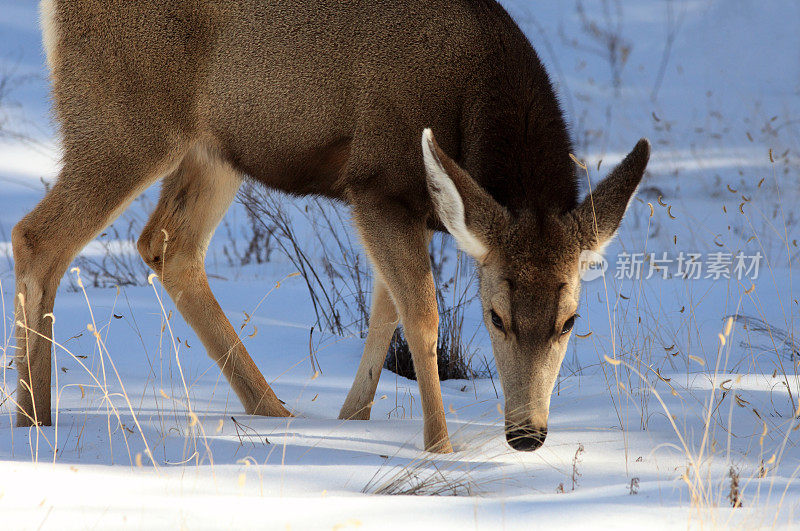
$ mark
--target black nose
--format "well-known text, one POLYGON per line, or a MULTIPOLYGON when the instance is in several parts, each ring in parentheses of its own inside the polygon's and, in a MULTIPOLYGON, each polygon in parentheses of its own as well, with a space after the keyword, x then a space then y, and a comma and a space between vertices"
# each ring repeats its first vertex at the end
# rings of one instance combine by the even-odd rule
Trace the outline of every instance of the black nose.
POLYGON ((547 436, 547 428, 543 428, 522 427, 524 428, 506 429, 506 435, 507 441, 512 448, 519 451, 532 451, 536 450, 542 446, 547 436))

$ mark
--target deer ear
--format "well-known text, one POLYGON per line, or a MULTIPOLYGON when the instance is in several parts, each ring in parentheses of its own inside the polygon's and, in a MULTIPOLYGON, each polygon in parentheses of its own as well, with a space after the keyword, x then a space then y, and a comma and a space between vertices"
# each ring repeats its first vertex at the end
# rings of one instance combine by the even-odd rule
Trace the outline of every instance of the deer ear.
POLYGON ((430 128, 424 130, 422 137, 422 147, 427 186, 437 216, 446 229, 455 239, 460 248, 479 262, 483 262, 489 251, 488 243, 491 232, 504 222, 505 210, 464 170, 439 147, 430 128))
POLYGON ((628 206, 631 201, 642 178, 649 159, 650 151, 650 143, 645 139, 641 139, 629 155, 615 168, 607 178, 598 185, 576 210, 576 216, 584 239, 590 249, 601 253, 617 232, 628 206))

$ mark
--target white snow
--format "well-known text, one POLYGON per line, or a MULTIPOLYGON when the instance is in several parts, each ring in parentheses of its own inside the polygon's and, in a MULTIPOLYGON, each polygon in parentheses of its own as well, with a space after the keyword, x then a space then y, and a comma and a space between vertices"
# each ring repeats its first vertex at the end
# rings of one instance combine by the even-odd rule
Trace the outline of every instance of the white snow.
MULTIPOLYGON (((575 334, 571 341, 552 402, 548 439, 537 453, 516 453, 504 443, 501 387, 496 378, 443 382, 442 389, 455 454, 439 457, 423 453, 421 411, 416 383, 383 371, 370 422, 335 420, 357 369, 363 338, 310 331, 316 319, 304 283, 276 250, 270 263, 231 269, 223 258, 224 230, 219 230, 207 260, 215 293, 248 349, 269 382, 297 417, 288 420, 248 417, 196 337, 158 285, 75 291, 76 282, 63 282, 55 308, 54 408, 58 427, 13 429, 13 264, 10 254, 10 228, 43 197, 44 183, 57 175, 58 149, 47 115, 47 84, 34 1, 0 0, 0 70, 35 76, 9 92, 11 124, 37 142, 0 142, 0 359, 0 525, 4 529, 266 528, 270 529, 475 528, 747 528, 800 526, 799 358, 793 332, 798 315, 797 274, 800 187, 800 4, 792 0, 638 0, 585 3, 586 16, 600 31, 585 31, 574 2, 508 0, 504 2, 534 43, 558 87, 576 137, 576 156, 587 161, 593 185, 644 135, 653 142, 653 156, 640 192, 606 256, 612 262, 605 278, 585 284, 575 334), (615 278, 620 253, 730 253, 763 254, 759 279, 665 279, 623 280, 615 278), (620 42, 630 48, 615 91, 613 65, 597 35, 619 23, 620 42), (730 508, 731 468, 738 476, 743 508, 730 508), (675 35, 660 85, 658 77, 669 32, 675 35), (737 313, 751 318, 736 321, 726 335, 727 317, 737 313), (100 332, 100 341, 86 329, 91 322, 100 332), (755 318, 771 326, 762 332, 755 318)), ((491 359, 491 349, 476 306, 468 310, 463 330, 478 354, 491 359)), ((133 244, 112 234, 84 250, 84 257, 133 256, 133 244)), ((235 231, 245 223, 238 206, 228 218, 235 231)), ((133 204, 134 219, 144 217, 147 200, 133 204)))

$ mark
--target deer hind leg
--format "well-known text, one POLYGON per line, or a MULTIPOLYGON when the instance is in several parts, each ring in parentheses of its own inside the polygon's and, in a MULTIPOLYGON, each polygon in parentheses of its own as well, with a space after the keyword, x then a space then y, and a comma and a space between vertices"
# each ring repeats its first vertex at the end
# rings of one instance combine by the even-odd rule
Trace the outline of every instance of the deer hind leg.
POLYGON ((390 293, 385 283, 377 272, 373 292, 368 334, 364 350, 354 382, 339 415, 339 419, 362 420, 369 420, 373 401, 389 344, 399 321, 399 317, 390 293))
POLYGON ((171 159, 164 145, 159 157, 150 158, 155 164, 129 158, 121 160, 100 156, 90 149, 68 150, 57 182, 37 207, 20 221, 12 231, 16 284, 15 297, 17 391, 17 426, 51 425, 51 322, 46 316, 52 312, 59 283, 72 259, 92 238, 121 214, 129 203, 170 168, 171 159))
POLYGON ((353 201, 355 221, 372 263, 385 281, 397 308, 411 352, 421 396, 424 420, 424 448, 430 452, 445 453, 452 452, 447 430, 438 374, 437 359, 438 326, 439 320, 434 281, 431 271, 427 246, 430 237, 423 220, 396 203, 368 197, 356 197, 353 201))
POLYGON ((292 416, 278 399, 253 361, 214 296, 208 283, 204 263, 207 248, 213 233, 235 197, 241 183, 241 177, 226 163, 212 152, 198 147, 189 153, 174 173, 165 179, 160 200, 139 240, 138 248, 145 262, 155 271, 182 315, 199 336, 211 358, 215 360, 240 400, 248 414, 278 417, 292 416))

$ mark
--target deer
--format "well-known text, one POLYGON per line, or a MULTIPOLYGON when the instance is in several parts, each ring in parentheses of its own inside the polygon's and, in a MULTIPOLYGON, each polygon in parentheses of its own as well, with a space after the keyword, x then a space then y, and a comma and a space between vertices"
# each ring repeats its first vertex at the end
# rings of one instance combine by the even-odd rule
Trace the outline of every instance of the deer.
POLYGON ((153 183, 162 182, 159 200, 138 241, 138 250, 228 381, 248 414, 272 417, 293 416, 265 380, 210 289, 203 263, 211 237, 246 179, 295 196, 318 195, 347 204, 375 275, 368 332, 356 375, 339 418, 368 421, 388 346, 396 328, 402 324, 412 356, 423 409, 424 450, 437 453, 452 453, 437 369, 438 308, 427 248, 434 232, 448 232, 476 265, 482 309, 504 395, 505 437, 513 450, 536 451, 546 438, 551 395, 575 322, 581 286, 579 258, 584 250, 602 251, 616 233, 648 164, 650 146, 645 138, 582 200, 568 127, 552 82, 529 40, 503 7, 493 0, 287 0, 279 2, 260 0, 41 0, 43 37, 62 152, 59 176, 40 203, 14 227, 17 426, 51 425, 52 315, 58 285, 74 257, 153 183))

